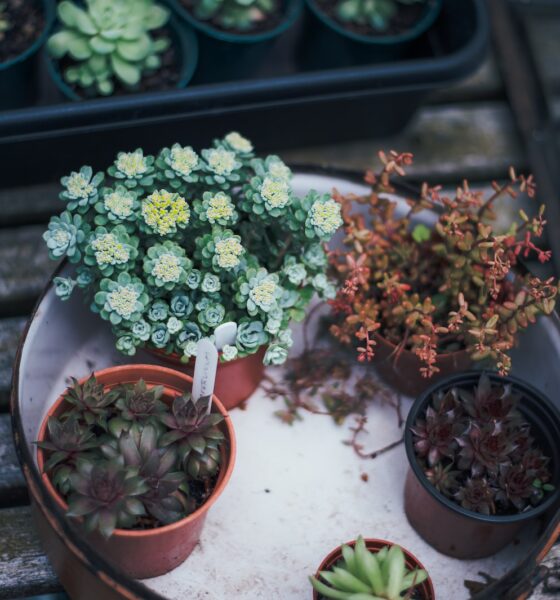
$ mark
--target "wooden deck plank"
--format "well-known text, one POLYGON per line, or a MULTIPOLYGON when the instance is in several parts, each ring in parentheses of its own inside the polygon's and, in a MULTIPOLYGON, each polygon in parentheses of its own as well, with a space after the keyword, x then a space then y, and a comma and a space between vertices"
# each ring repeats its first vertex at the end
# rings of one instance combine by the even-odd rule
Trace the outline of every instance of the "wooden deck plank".
POLYGON ((407 129, 399 135, 389 138, 338 144, 330 146, 301 148, 282 152, 283 159, 293 163, 330 165, 344 168, 365 169, 372 165, 379 149, 412 152, 415 156, 415 164, 408 169, 409 176, 434 182, 456 181, 465 177, 475 180, 488 180, 505 176, 510 165, 522 168, 526 166, 525 156, 516 132, 512 115, 506 104, 501 102, 489 102, 457 105, 429 106, 420 111, 407 129))
POLYGON ((5 229, 0 230, 0 316, 24 315, 29 313, 35 300, 44 286, 55 266, 53 262, 49 260, 47 251, 42 236, 44 225, 33 225, 29 226, 5 229))
POLYGON ((24 478, 17 458, 12 436, 10 417, 8 414, 0 414, 0 508, 24 504, 28 502, 28 497, 24 478))
POLYGON ((0 412, 7 410, 11 383, 12 369, 19 340, 24 328, 27 319, 23 316, 14 318, 0 319, 0 412))
POLYGON ((32 522, 30 508, 26 507, 8 508, 0 510, 0 599, 18 598, 35 595, 61 591, 61 586, 47 558, 40 547, 39 541, 32 522))

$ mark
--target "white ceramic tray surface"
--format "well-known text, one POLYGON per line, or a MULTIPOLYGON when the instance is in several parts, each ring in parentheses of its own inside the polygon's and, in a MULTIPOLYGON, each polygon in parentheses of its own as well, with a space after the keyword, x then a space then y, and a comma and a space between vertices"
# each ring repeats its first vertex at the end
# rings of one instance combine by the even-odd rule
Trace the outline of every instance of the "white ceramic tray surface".
MULTIPOLYGON (((515 565, 535 538, 531 532, 526 532, 521 543, 485 560, 463 561, 442 556, 423 541, 409 525, 403 511, 403 483, 408 466, 403 445, 373 460, 360 459, 342 440, 348 439, 348 426, 336 426, 330 417, 307 414, 292 426, 282 423, 273 413, 281 407, 281 400, 269 400, 260 389, 248 401, 247 410, 234 410, 231 415, 237 436, 238 455, 231 482, 210 512, 198 547, 184 564, 168 574, 145 582, 151 588, 169 599, 214 600, 300 600, 312 597, 308 576, 314 572, 325 555, 342 542, 353 539, 359 535, 387 539, 405 546, 423 562, 433 579, 438 598, 459 600, 469 598, 463 579, 478 579, 481 571, 498 578, 515 565)), ((46 294, 31 325, 22 354, 19 377, 21 411, 27 446, 31 449, 44 414, 66 386, 68 376, 82 377, 95 370, 132 361, 115 350, 109 328, 87 309, 78 294, 67 303, 60 302, 50 288, 46 294)), ((543 319, 524 336, 514 358, 515 373, 550 395, 558 403, 557 391, 560 387, 560 372, 554 367, 560 355, 560 339, 557 319, 543 319)), ((400 436, 393 410, 372 403, 368 411, 368 434, 362 441, 367 448, 376 449, 400 436)), ((365 193, 365 187, 346 180, 322 175, 296 174, 293 184, 298 195, 313 189, 328 193, 334 186, 342 192, 365 193)), ((301 348, 301 328, 294 328, 294 356, 301 348)), ((133 362, 155 362, 152 356, 139 352, 133 362)), ((280 378, 281 368, 269 371, 280 378)))

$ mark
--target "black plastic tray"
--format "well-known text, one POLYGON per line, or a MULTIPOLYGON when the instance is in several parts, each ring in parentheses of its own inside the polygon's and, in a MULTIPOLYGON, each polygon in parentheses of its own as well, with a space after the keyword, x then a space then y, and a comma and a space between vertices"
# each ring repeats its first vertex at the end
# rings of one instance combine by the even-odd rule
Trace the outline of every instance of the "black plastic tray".
POLYGON ((211 84, 197 83, 197 75, 187 89, 71 103, 61 102, 46 74, 42 72, 41 95, 37 106, 0 113, 0 187, 53 180, 84 163, 103 168, 113 160, 117 151, 142 146, 148 153, 178 141, 196 146, 235 128, 247 136, 263 151, 394 133, 403 127, 429 92, 465 76, 477 67, 485 55, 489 28, 483 0, 444 0, 442 11, 434 26, 409 47, 403 58, 359 67, 329 68, 327 57, 323 70, 305 71, 301 65, 301 49, 311 26, 309 13, 269 49, 265 67, 252 79, 211 84))

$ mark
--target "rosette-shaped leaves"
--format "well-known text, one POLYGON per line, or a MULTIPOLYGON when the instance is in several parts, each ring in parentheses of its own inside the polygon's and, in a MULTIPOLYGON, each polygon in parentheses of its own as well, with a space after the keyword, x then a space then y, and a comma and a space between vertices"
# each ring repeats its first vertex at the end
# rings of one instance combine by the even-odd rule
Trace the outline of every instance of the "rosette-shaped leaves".
POLYGON ((165 414, 160 417, 162 422, 170 431, 164 434, 159 442, 162 448, 176 443, 179 457, 188 475, 194 478, 205 477, 213 475, 217 472, 220 464, 220 456, 219 447, 224 438, 224 434, 217 426, 223 419, 222 415, 215 413, 207 414, 208 398, 203 396, 198 401, 194 401, 189 393, 174 398, 171 414, 165 414))
POLYGON ((212 225, 230 226, 236 223, 238 219, 238 214, 230 196, 221 191, 214 193, 206 191, 202 196, 202 201, 198 200, 194 202, 194 209, 199 219, 203 222, 207 222, 212 225))
POLYGON ((369 0, 338 0, 335 5, 335 13, 337 18, 344 23, 348 23, 360 26, 367 26, 373 29, 374 31, 383 33, 388 29, 392 21, 397 15, 399 8, 399 4, 405 5, 422 4, 427 0, 376 0, 373 2, 369 0))
POLYGON ((121 271, 127 269, 128 265, 134 262, 138 255, 138 239, 128 234, 126 229, 123 225, 119 225, 108 231, 105 227, 100 226, 95 229, 88 241, 84 259, 84 263, 89 266, 97 268, 102 276, 108 277, 117 271, 121 271))
POLYGON ((156 166, 158 170, 157 179, 167 183, 174 191, 184 187, 185 184, 196 183, 199 178, 199 172, 202 166, 200 158, 190 145, 184 147, 177 143, 170 148, 163 148, 156 160, 156 166))
POLYGON ((144 258, 143 267, 147 283, 152 286, 165 289, 170 290, 185 283, 192 263, 186 256, 185 250, 177 244, 168 240, 160 244, 149 247, 144 258))
POLYGON ((140 319, 149 300, 141 280, 126 273, 120 273, 116 281, 109 279, 103 279, 100 283, 100 291, 95 294, 93 308, 97 312, 99 312, 102 318, 109 321, 114 325, 118 325, 123 321, 134 322, 140 319))
MULTIPOLYGON (((113 188, 103 188, 101 191, 101 198, 95 205, 95 209, 99 214, 95 217, 94 221, 97 225, 118 224, 128 224, 133 222, 137 219, 140 205, 136 192, 122 185, 118 184, 113 188)), ((131 232, 134 230, 129 227, 131 232)))
MULTIPOLYGON (((276 0, 195 0, 193 7, 193 13, 196 18, 202 20, 210 20, 221 28, 242 31, 249 31, 277 9, 277 5, 276 0)), ((246 147, 237 140, 237 138, 233 138, 235 144, 246 147)))
POLYGON ((61 177, 61 184, 65 187, 64 191, 60 193, 60 198, 66 201, 68 210, 76 210, 81 213, 86 212, 91 205, 95 203, 98 197, 98 187, 104 179, 104 173, 100 172, 94 175, 91 167, 87 166, 83 166, 78 172, 72 172, 69 176, 61 177))
POLYGON ((229 189, 232 184, 237 184, 241 179, 241 175, 240 171, 242 164, 238 159, 236 153, 221 147, 202 150, 203 166, 203 179, 207 185, 217 185, 225 189, 229 189))
POLYGON ((460 489, 456 492, 455 497, 462 507, 468 510, 488 515, 496 514, 495 500, 496 490, 491 487, 486 478, 469 478, 460 489))
POLYGON ((82 461, 78 466, 78 470, 69 476, 73 491, 68 499, 69 508, 66 514, 71 517, 83 517, 86 530, 90 532, 96 530, 105 538, 109 538, 116 527, 130 527, 139 515, 145 514, 145 509, 138 497, 147 492, 148 487, 143 479, 115 462, 107 461, 100 461, 96 462, 82 461))
POLYGON ((139 148, 132 152, 119 152, 114 163, 108 170, 110 176, 123 183, 125 187, 132 189, 137 188, 141 190, 152 185, 154 180, 154 156, 144 156, 143 149, 139 148))
POLYGON ((84 421, 88 425, 96 424, 105 428, 109 407, 115 402, 115 394, 112 392, 106 392, 103 384, 98 383, 95 377, 92 375, 81 385, 78 380, 72 377, 72 384, 67 390, 65 396, 65 400, 77 408, 80 412, 84 421))
POLYGON ((55 216, 51 217, 47 231, 42 235, 45 241, 49 252, 49 257, 54 260, 58 260, 66 256, 70 262, 75 263, 79 261, 82 255, 80 246, 84 241, 89 230, 89 226, 83 223, 81 215, 73 214, 65 210, 59 217, 55 216))
POLYGON ((160 190, 154 192, 142 201, 141 213, 142 217, 142 229, 148 233, 163 237, 175 234, 179 231, 186 228, 190 219, 190 210, 185 199, 177 193, 173 193, 166 190, 160 190))
POLYGON ((161 64, 159 54, 168 48, 170 41, 165 37, 155 38, 149 33, 166 25, 169 17, 169 10, 151 0, 87 0, 84 7, 68 0, 64 0, 58 4, 57 12, 61 28, 48 39, 47 48, 51 55, 58 60, 68 55, 73 63, 62 72, 66 81, 91 93, 103 95, 112 95, 117 82, 127 88, 132 88, 138 84, 145 73, 159 68, 161 64))

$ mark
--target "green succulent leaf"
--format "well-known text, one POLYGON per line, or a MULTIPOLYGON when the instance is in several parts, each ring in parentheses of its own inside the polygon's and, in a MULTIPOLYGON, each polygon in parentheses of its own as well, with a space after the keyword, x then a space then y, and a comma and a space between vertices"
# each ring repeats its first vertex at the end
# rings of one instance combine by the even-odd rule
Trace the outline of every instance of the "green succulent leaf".
POLYGON ((136 85, 140 80, 141 72, 138 66, 124 60, 115 54, 112 54, 110 58, 112 66, 116 76, 125 84, 131 86, 136 85))

